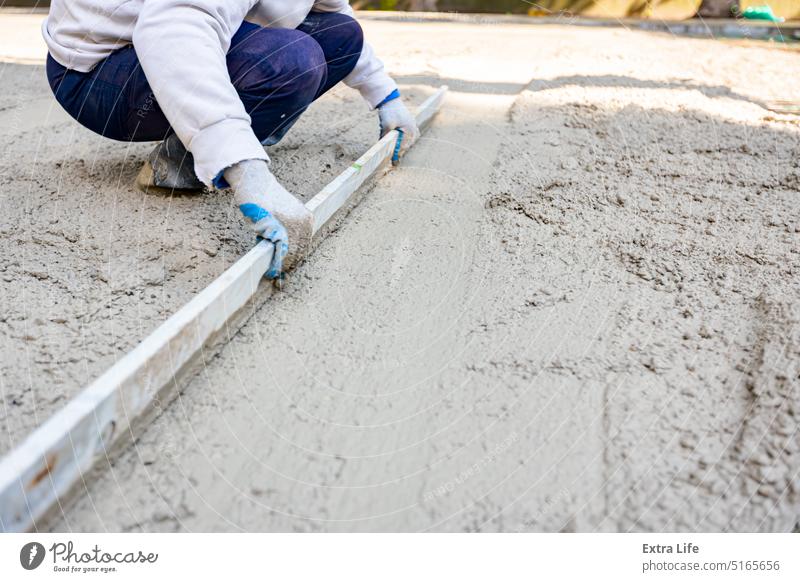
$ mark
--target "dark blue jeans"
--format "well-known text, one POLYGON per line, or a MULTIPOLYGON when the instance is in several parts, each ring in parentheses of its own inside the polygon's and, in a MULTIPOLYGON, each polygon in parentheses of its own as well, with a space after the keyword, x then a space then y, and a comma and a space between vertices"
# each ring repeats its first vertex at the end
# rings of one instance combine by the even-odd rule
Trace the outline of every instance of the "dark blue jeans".
MULTIPOLYGON (((344 14, 312 12, 297 29, 269 29, 245 21, 234 35, 227 57, 227 66, 231 80, 252 120, 252 127, 259 140, 268 145, 278 142, 310 104, 349 74, 356 65, 363 46, 362 30, 356 21, 344 14)), ((56 99, 69 114, 85 127, 108 138, 124 141, 155 141, 163 139, 172 132, 141 68, 134 47, 130 45, 116 51, 87 73, 66 69, 48 56, 46 68, 49 82, 56 99)))

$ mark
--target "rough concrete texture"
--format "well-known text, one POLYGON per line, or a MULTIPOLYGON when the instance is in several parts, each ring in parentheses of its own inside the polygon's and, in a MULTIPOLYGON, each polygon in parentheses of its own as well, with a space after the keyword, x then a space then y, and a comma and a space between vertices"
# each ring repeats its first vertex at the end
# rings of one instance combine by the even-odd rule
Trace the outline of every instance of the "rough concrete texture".
MULTIPOLYGON (((154 144, 125 144, 101 139, 72 121, 51 97, 42 67, 0 63, 0 79, 16 90, 0 93, 0 138, 5 143, 0 158, 0 257, 0 390, 2 394, 0 454, 9 450, 81 389, 116 361, 242 255, 255 242, 228 192, 167 196, 157 193, 144 194, 134 186, 135 176, 154 144)), ((303 120, 281 145, 271 149, 274 171, 288 189, 307 200, 377 139, 377 122, 356 94, 338 89, 314 107, 314 115, 303 120), (319 119, 327 119, 326 132, 318 132, 319 119)), ((430 89, 410 90, 410 99, 420 101, 430 89)))
MULTIPOLYGON (((800 172, 797 118, 770 113, 762 104, 799 93, 797 52, 620 30, 369 22, 366 31, 402 83, 452 86, 445 110, 400 167, 380 181, 350 217, 214 357, 130 450, 96 474, 77 501, 41 528, 57 531, 351 531, 402 530, 455 531, 790 531, 800 516, 798 415, 800 338, 798 263, 800 172)), ((75 323, 76 338, 96 338, 91 349, 78 345, 78 354, 92 355, 104 345, 112 358, 133 343, 127 332, 166 315, 246 247, 248 242, 218 195, 166 201, 144 197, 126 186, 135 171, 130 148, 81 136, 82 149, 55 148, 52 161, 21 137, 36 182, 5 181, 38 202, 18 210, 14 248, 30 246, 39 254, 75 252, 83 269, 113 267, 98 295, 80 294, 86 310, 107 304, 93 327, 75 323), (32 243, 53 195, 60 213, 55 228, 79 230, 75 244, 32 243), (139 277, 149 263, 129 250, 131 238, 156 255, 161 274, 151 306, 139 277), (192 241, 206 241, 221 228, 214 258, 190 258, 192 241), (70 166, 71 190, 43 185, 65 173, 55 163, 70 166), (97 205, 109 195, 114 202, 113 228, 101 221, 109 209, 97 205), (108 257, 124 257, 135 271, 119 269, 108 257), (72 250, 95 240, 97 255, 72 250), (126 296, 129 279, 140 286, 126 296)), ((280 150, 293 188, 325 182, 318 172, 333 149, 351 160, 357 152, 328 138, 331 118, 352 124, 366 114, 345 90, 310 111, 291 143, 315 145, 280 150)), ((29 287, 66 279, 65 269, 49 262, 48 279, 3 283, 6 302, 50 292, 29 287)), ((14 303, 21 330, 50 305, 14 303)), ((31 357, 28 374, 35 382, 43 373, 31 357)), ((64 123, 56 137, 80 132, 64 123)))

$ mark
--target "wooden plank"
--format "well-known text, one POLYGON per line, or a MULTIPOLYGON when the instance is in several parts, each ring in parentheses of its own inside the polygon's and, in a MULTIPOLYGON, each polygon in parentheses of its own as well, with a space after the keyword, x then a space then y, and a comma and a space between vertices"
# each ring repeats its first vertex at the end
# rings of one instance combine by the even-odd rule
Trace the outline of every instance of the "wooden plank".
POLYGON ((796 102, 781 100, 773 101, 766 104, 767 109, 780 114, 796 115, 800 115, 800 102, 796 102))
POLYGON ((362 156, 307 203, 306 207, 314 214, 314 222, 313 233, 316 234, 347 201, 370 176, 391 157, 397 137, 397 132, 392 130, 362 156))
MULTIPOLYGON (((390 131, 349 167, 326 186, 313 198, 305 205, 314 215, 314 233, 318 232, 338 210, 342 208, 363 183, 367 180, 385 163, 389 160, 393 152, 398 136, 398 131, 390 131)), ((439 109, 447 91, 447 87, 442 87, 418 108, 416 115, 417 122, 421 131, 425 128, 439 109)))
MULTIPOLYGON (((154 412, 154 403, 170 401, 176 394, 179 376, 200 352, 253 297, 272 258, 273 246, 262 241, 239 260, 59 411, 38 428, 0 462, 0 531, 26 531, 80 484, 98 459, 108 456, 111 449, 130 438, 134 427, 154 412)), ((366 180, 390 159, 399 133, 392 131, 371 148, 354 164, 337 177, 306 205, 315 218, 315 233, 336 214, 366 180)), ((421 128, 427 125, 441 105, 447 88, 443 87, 419 108, 417 115, 421 128)))
POLYGON ((22 531, 28 529, 90 470, 96 459, 106 455, 113 445, 128 436, 135 420, 153 410, 153 401, 170 399, 164 388, 174 388, 176 376, 209 339, 241 308, 254 293, 271 260, 274 247, 263 241, 249 252, 101 376, 34 432, 0 463, 0 528, 4 531, 22 531))

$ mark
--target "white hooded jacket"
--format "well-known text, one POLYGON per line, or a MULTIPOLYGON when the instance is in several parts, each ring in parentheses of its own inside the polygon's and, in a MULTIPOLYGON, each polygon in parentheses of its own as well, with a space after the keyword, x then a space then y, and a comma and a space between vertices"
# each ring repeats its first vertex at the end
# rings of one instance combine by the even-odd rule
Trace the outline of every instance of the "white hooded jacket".
MULTIPOLYGON (((87 72, 117 49, 133 43, 143 70, 166 117, 181 140, 194 157, 196 174, 207 185, 223 170, 244 159, 269 159, 250 126, 250 119, 230 80, 226 65, 226 57, 232 37, 244 20, 267 27, 295 29, 311 11, 353 13, 347 0, 53 0, 42 30, 50 53, 57 62, 70 69, 87 72)), ((373 109, 397 87, 366 42, 356 68, 344 80, 348 86, 358 89, 373 109)))

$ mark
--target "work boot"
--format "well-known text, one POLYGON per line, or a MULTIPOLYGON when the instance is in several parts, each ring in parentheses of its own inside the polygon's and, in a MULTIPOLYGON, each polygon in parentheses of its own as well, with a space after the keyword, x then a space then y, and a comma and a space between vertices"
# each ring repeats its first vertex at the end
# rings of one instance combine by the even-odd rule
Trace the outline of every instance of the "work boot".
POLYGON ((137 183, 139 187, 146 191, 153 188, 159 188, 169 190, 200 190, 204 188, 204 184, 195 176, 193 156, 186 149, 175 133, 173 133, 155 147, 144 164, 137 178, 137 183))

